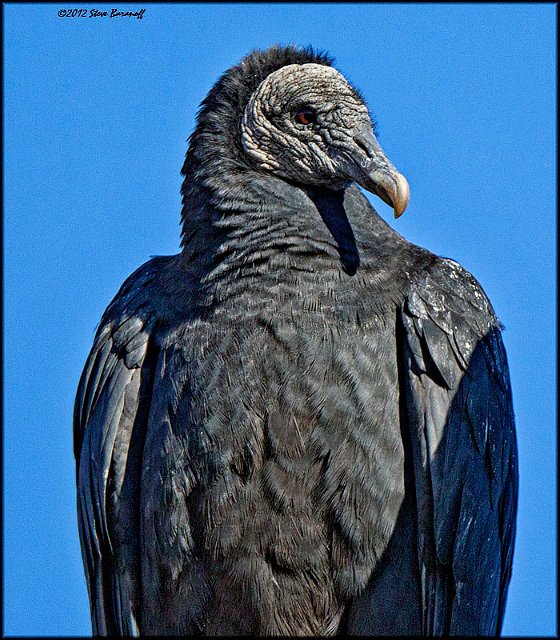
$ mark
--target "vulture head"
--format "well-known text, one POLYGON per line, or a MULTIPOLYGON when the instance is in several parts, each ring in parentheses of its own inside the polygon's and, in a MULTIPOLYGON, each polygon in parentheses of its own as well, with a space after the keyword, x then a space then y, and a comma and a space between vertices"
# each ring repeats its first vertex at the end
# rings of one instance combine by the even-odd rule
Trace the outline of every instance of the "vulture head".
POLYGON ((395 216, 400 216, 408 205, 409 184, 388 159, 378 143, 368 109, 359 93, 332 65, 333 58, 310 47, 274 46, 266 50, 255 50, 221 76, 201 104, 182 170, 184 176, 182 224, 183 245, 200 223, 215 215, 233 210, 241 210, 250 195, 252 206, 264 190, 281 192, 283 187, 270 181, 270 177, 298 186, 309 186, 339 190, 354 182, 377 195, 394 208, 395 216), (206 213, 205 205, 209 201, 212 205, 206 213))
POLYGON ((285 65, 268 75, 252 94, 244 110, 241 126, 241 138, 244 151, 256 167, 297 183, 310 184, 335 188, 343 188, 353 181, 379 196, 394 209, 396 218, 406 210, 409 196, 408 183, 387 158, 377 141, 368 109, 359 95, 339 72, 332 67, 314 63, 285 65))

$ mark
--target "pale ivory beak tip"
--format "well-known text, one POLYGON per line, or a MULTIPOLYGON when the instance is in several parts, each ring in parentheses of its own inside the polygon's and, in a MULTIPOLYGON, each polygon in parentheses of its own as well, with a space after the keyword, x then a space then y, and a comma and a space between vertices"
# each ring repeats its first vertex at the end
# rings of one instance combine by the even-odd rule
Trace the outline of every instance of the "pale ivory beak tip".
POLYGON ((395 200, 393 204, 394 212, 394 218, 397 219, 404 213, 408 205, 410 194, 410 189, 406 179, 402 174, 398 173, 393 177, 395 178, 396 194, 395 200))

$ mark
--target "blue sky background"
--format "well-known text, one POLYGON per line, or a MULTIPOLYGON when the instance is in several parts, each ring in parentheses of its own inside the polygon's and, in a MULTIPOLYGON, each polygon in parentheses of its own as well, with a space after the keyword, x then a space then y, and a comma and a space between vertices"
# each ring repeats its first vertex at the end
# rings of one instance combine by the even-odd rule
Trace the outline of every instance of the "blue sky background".
POLYGON ((289 42, 326 49, 336 57, 337 67, 362 90, 379 125, 382 147, 411 184, 411 201, 405 216, 394 222, 389 208, 373 196, 369 196, 379 212, 407 239, 460 262, 482 283, 506 329, 504 336, 511 369, 519 441, 521 482, 517 544, 504 635, 554 635, 556 628, 556 6, 552 4, 450 5, 389 4, 85 5, 73 8, 147 10, 143 19, 58 18, 58 10, 69 5, 4 4, 4 633, 10 635, 80 635, 92 633, 75 516, 74 462, 72 452, 72 407, 77 384, 101 314, 125 278, 151 256, 179 251, 180 170, 197 107, 219 75, 251 49, 289 42))

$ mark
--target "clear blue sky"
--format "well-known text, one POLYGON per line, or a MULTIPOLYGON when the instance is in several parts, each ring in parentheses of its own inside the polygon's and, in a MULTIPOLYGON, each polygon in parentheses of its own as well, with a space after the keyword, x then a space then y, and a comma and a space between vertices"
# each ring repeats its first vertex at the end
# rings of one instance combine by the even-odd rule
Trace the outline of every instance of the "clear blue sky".
POLYGON ((382 146, 411 184, 411 202, 405 216, 394 222, 389 208, 371 195, 377 210, 407 239, 460 262, 482 283, 506 329, 504 338, 510 362, 519 439, 521 483, 517 543, 504 635, 551 635, 556 633, 556 38, 556 6, 551 4, 451 5, 390 4, 86 5, 72 7, 146 9, 143 19, 59 18, 56 13, 67 4, 7 4, 4 12, 4 633, 11 635, 83 635, 91 632, 76 522, 71 412, 77 383, 102 312, 127 275, 152 255, 176 253, 179 247, 180 169, 198 105, 219 75, 251 49, 289 42, 326 49, 336 57, 337 67, 362 90, 379 124, 382 146))

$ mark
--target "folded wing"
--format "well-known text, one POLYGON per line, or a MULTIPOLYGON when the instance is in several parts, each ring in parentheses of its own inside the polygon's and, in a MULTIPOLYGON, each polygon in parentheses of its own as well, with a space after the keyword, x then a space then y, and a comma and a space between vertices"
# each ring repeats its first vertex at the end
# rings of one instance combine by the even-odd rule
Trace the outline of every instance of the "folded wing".
POLYGON ((139 605, 139 494, 142 453, 149 411, 154 366, 157 359, 157 348, 154 337, 157 321, 149 293, 157 273, 159 259, 154 259, 142 267, 127 280, 104 314, 79 384, 74 410, 74 447, 77 464, 78 518, 83 558, 91 604, 94 635, 118 634, 138 635, 139 605))
POLYGON ((439 260, 434 268, 412 287, 401 316, 404 398, 412 445, 418 520, 418 556, 421 578, 422 608, 422 632, 428 635, 494 635, 500 632, 511 572, 517 503, 517 451, 509 372, 499 324, 481 288, 471 275, 451 260, 439 260))

